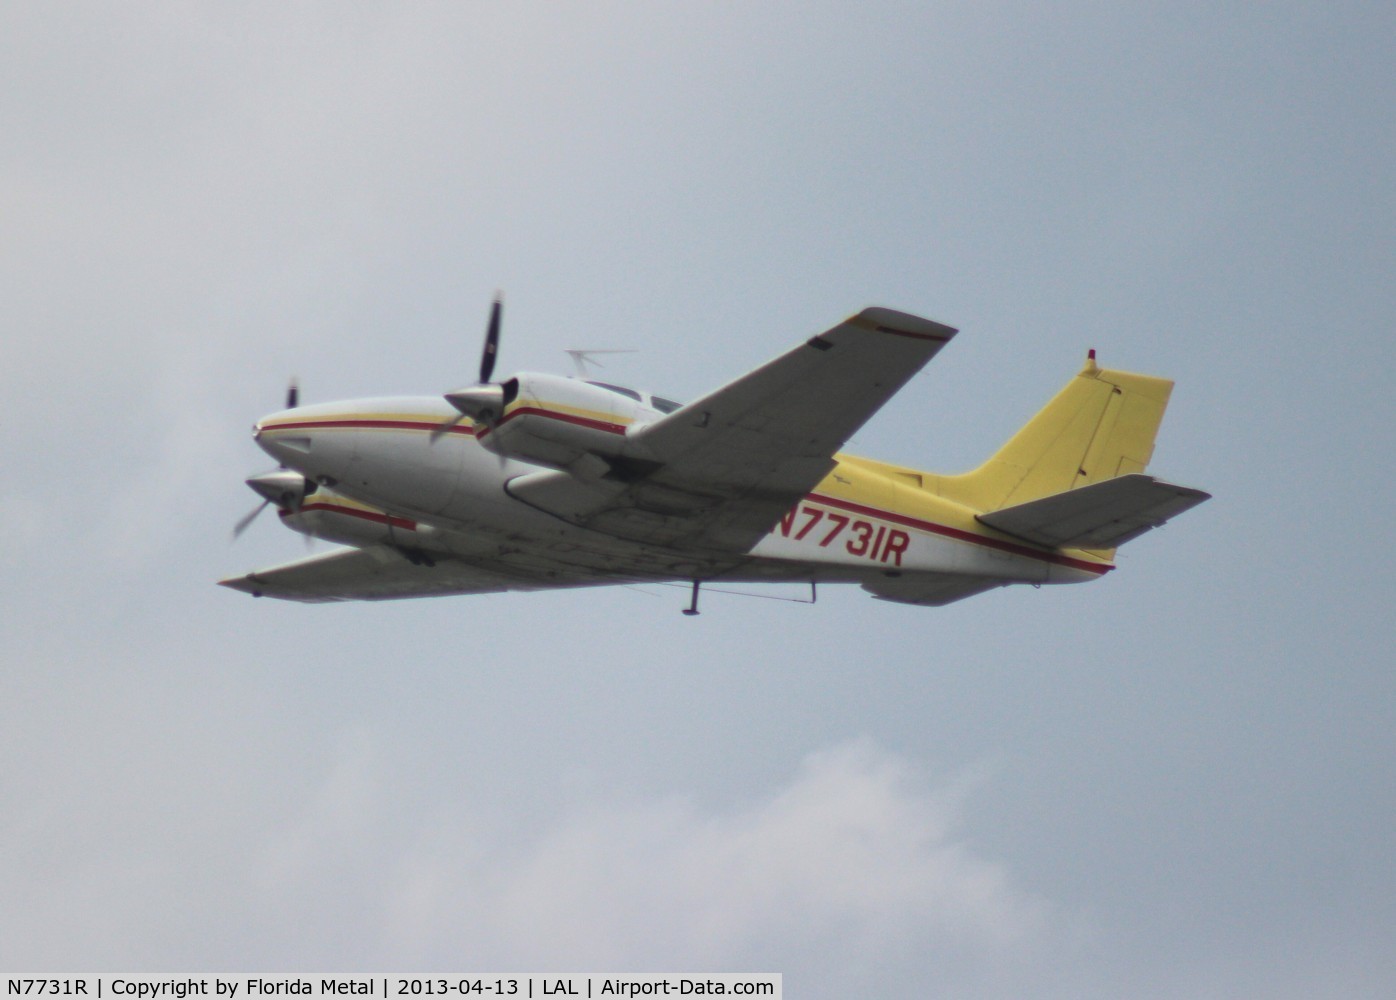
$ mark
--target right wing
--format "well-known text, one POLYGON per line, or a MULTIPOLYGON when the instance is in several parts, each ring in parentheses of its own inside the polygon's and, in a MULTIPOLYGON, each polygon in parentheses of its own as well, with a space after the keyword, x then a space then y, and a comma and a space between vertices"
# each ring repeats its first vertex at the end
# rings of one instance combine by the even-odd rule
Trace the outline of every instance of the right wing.
POLYGON ((870 307, 770 362, 628 435, 627 459, 608 478, 587 482, 565 472, 537 472, 510 481, 506 490, 517 499, 575 523, 614 536, 673 547, 745 552, 795 503, 818 484, 836 464, 834 454, 882 405, 922 368, 957 331, 951 327, 900 312, 870 307))

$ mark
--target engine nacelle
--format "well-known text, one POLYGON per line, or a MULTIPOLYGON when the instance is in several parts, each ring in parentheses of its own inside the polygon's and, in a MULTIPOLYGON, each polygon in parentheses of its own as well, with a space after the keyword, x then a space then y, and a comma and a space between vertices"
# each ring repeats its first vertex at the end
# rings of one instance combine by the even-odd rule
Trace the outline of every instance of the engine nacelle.
POLYGON ((628 458, 627 430, 661 415, 632 390, 593 384, 585 381, 546 374, 521 373, 503 385, 510 399, 499 418, 490 425, 477 426, 477 438, 488 450, 539 464, 580 473, 607 469, 617 460, 628 458))
POLYGON ((322 488, 294 509, 283 509, 279 512, 283 525, 303 534, 343 544, 358 546, 386 544, 408 553, 418 553, 442 549, 440 543, 432 537, 436 532, 432 527, 401 516, 393 515, 372 506, 355 501, 332 490, 322 488))

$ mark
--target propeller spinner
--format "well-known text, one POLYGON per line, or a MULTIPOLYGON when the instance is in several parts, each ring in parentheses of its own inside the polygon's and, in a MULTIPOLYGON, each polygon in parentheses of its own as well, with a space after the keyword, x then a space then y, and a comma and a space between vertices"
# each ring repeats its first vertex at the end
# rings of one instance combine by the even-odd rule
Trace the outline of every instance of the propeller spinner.
POLYGON ((475 385, 447 393, 444 398, 459 411, 459 415, 439 425, 432 433, 432 441, 450 431, 468 416, 475 423, 492 426, 502 413, 507 401, 504 385, 489 381, 494 371, 500 336, 502 299, 497 293, 492 305, 480 366, 479 379, 475 385))

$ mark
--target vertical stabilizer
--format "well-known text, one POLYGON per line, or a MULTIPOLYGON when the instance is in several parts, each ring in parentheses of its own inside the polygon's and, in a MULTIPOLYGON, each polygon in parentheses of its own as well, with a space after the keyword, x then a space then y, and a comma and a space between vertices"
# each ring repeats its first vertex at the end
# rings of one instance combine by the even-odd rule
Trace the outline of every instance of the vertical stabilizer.
POLYGON ((1092 351, 1084 368, 1044 408, 978 469, 956 476, 940 476, 935 484, 940 494, 985 513, 1144 470, 1152 454, 1155 438, 1174 383, 1169 380, 1098 368, 1092 351))

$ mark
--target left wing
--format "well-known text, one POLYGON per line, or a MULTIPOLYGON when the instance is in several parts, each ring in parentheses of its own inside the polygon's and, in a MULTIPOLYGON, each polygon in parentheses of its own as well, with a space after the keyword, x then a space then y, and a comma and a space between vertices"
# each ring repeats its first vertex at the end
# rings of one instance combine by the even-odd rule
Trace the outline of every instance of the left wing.
POLYGON ((614 536, 670 546, 744 552, 757 542, 790 506, 816 486, 836 464, 833 454, 958 332, 939 323, 876 306, 867 309, 748 374, 627 435, 626 457, 614 464, 608 477, 588 482, 565 472, 536 472, 508 482, 506 489, 517 499, 565 519, 614 536))
POLYGON ((382 600, 434 596, 463 595, 587 586, 626 581, 609 578, 600 573, 566 572, 547 573, 535 576, 507 574, 475 566, 449 556, 439 556, 430 563, 411 561, 399 551, 383 544, 361 548, 343 548, 220 581, 222 585, 258 596, 268 596, 310 603, 356 600, 382 600))

